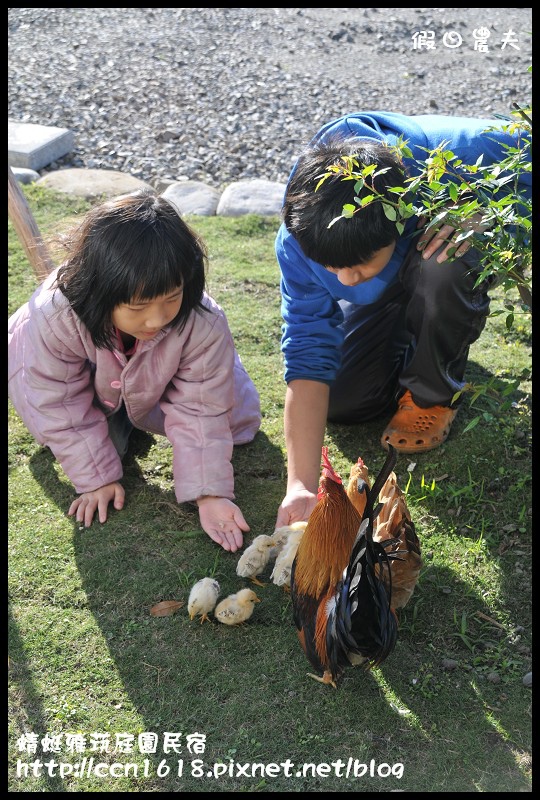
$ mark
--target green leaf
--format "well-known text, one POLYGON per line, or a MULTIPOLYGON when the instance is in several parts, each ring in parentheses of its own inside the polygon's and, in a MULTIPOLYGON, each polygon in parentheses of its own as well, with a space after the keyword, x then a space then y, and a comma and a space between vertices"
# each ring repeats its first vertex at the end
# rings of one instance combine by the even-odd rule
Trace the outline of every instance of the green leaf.
POLYGON ((356 207, 352 204, 345 204, 343 207, 342 212, 342 216, 346 218, 351 218, 354 214, 356 210, 356 207))
POLYGON ((463 433, 465 433, 473 429, 480 421, 482 417, 478 416, 479 417, 476 417, 468 423, 468 425, 464 428, 463 433))
POLYGON ((383 210, 387 218, 393 221, 396 221, 397 217, 397 213, 396 209, 392 206, 384 202, 383 203, 383 210))
POLYGON ((371 194, 367 195, 366 195, 362 198, 361 199, 360 203, 361 207, 363 207, 369 204, 375 199, 375 195, 371 194))
MULTIPOLYGON (((369 165, 364 167, 362 171, 362 176, 367 177, 373 174, 377 168, 377 164, 371 164, 369 165)), ((377 174, 381 174, 386 171, 387 171, 387 169, 383 169, 377 174)))

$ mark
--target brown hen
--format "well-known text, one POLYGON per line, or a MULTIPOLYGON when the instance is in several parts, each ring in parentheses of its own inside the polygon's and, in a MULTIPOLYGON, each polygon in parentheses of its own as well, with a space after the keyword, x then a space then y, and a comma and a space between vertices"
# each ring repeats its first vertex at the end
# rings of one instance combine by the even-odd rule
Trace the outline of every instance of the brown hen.
MULTIPOLYGON (((386 480, 379 494, 379 501, 382 505, 375 519, 374 540, 381 543, 392 557, 390 561, 391 587, 391 604, 394 609, 403 608, 409 601, 414 591, 422 565, 420 543, 407 505, 405 496, 398 484, 396 473, 392 471, 386 480)), ((357 490, 358 480, 370 482, 368 469, 360 457, 351 469, 347 492, 348 496, 359 512, 363 513, 365 505, 365 495, 357 490)))

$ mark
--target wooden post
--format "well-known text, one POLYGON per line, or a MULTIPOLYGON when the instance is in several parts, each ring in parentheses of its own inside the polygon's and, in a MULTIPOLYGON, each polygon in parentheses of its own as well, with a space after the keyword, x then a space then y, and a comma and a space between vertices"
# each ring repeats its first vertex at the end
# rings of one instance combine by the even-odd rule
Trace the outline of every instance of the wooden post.
POLYGON ((39 282, 43 281, 55 266, 47 250, 26 199, 9 165, 8 166, 8 214, 24 249, 33 271, 39 282))

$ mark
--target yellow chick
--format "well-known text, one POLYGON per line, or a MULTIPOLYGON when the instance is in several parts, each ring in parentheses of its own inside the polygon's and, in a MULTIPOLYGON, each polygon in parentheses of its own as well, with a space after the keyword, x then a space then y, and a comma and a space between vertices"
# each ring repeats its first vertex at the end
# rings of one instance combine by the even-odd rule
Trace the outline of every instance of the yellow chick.
POLYGON ((236 572, 239 577, 249 578, 254 584, 261 586, 265 585, 259 581, 256 576, 262 573, 269 562, 271 550, 275 545, 273 537, 263 534, 256 537, 241 556, 237 564, 236 572))
POLYGON ((201 624, 206 620, 210 621, 208 615, 215 607, 220 591, 220 586, 217 580, 206 577, 195 583, 190 592, 189 596, 187 610, 192 621, 197 615, 201 615, 201 624))
POLYGON ((219 603, 216 607, 214 613, 215 618, 220 622, 227 625, 238 625, 244 622, 250 618, 254 609, 254 604, 260 602, 254 591, 248 588, 244 588, 235 594, 231 594, 219 603))
POLYGON ((285 545, 290 534, 294 529, 294 525, 304 525, 308 523, 295 523, 277 528, 276 528, 272 534, 272 539, 274 540, 275 544, 270 553, 270 560, 275 559, 282 550, 285 545))
POLYGON ((276 545, 271 554, 271 556, 277 557, 278 553, 283 550, 291 533, 295 531, 304 531, 307 525, 307 521, 299 521, 291 524, 276 528, 272 535, 276 545))
POLYGON ((300 541, 303 535, 307 522, 298 522, 291 526, 286 526, 291 528, 286 542, 281 551, 278 555, 271 575, 271 579, 273 583, 279 586, 283 586, 285 591, 289 590, 290 584, 292 564, 294 560, 298 547, 300 541))

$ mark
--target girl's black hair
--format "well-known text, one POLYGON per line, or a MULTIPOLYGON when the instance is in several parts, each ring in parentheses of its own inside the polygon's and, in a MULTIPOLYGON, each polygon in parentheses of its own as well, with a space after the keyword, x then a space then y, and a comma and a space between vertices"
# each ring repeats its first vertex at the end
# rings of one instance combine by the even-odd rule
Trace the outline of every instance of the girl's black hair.
POLYGON ((112 349, 116 338, 111 313, 120 304, 137 300, 149 300, 183 287, 183 297, 179 313, 169 325, 181 331, 193 310, 206 310, 202 303, 206 277, 207 255, 206 247, 167 200, 150 190, 144 189, 103 202, 88 212, 81 223, 66 239, 69 255, 58 271, 57 285, 89 332, 96 347, 112 349))
MULTIPOLYGON (((400 238, 395 223, 387 218, 381 202, 372 202, 347 219, 341 219, 329 227, 332 220, 341 216, 344 204, 354 204, 354 180, 343 180, 339 173, 326 179, 315 192, 317 185, 330 166, 341 163, 344 156, 355 156, 360 168, 374 164, 379 168, 388 168, 386 172, 375 178, 375 188, 394 202, 397 195, 387 192, 387 188, 403 185, 405 170, 398 153, 382 142, 333 135, 310 145, 299 158, 287 185, 282 214, 285 225, 297 241, 307 257, 323 265, 336 268, 347 267, 368 262, 376 252, 400 238)), ((360 197, 369 193, 367 185, 360 193, 360 197)))

